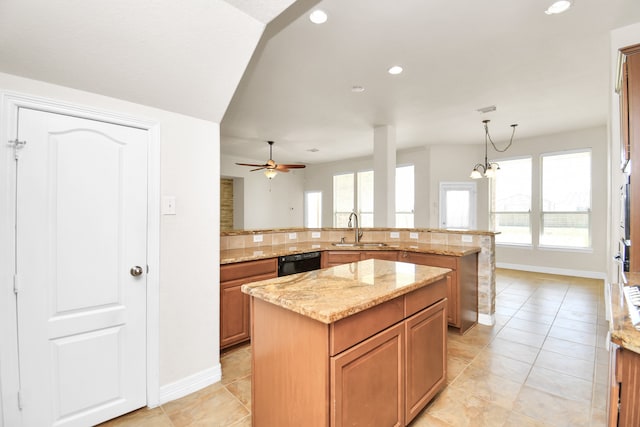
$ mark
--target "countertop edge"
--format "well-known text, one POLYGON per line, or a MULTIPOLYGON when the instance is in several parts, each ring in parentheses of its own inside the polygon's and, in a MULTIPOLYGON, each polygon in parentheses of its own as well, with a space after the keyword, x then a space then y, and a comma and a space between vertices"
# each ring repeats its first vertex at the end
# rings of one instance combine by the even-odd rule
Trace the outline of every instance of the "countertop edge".
MULTIPOLYGON (((250 296, 321 322, 327 324, 331 324, 337 321, 353 315, 424 287, 443 279, 452 270, 447 268, 433 267, 428 268, 439 270, 439 272, 417 281, 409 285, 398 288, 360 303, 338 312, 328 313, 317 311, 308 310, 289 301, 281 299, 277 297, 273 297, 264 292, 261 292, 262 288, 269 285, 278 280, 287 280, 293 276, 284 276, 279 278, 266 280, 242 285, 241 288, 242 292, 250 296)), ((307 273, 301 273, 297 276, 307 275, 312 272, 307 273)), ((382 261, 385 262, 396 262, 394 261, 382 261)), ((351 264, 358 264, 358 262, 351 264)))
POLYGON ((322 252, 329 251, 401 251, 439 255, 454 256, 460 257, 480 252, 482 247, 476 246, 464 246, 433 244, 426 243, 422 244, 390 244, 380 247, 361 247, 355 246, 339 247, 327 242, 321 242, 310 244, 309 243, 298 245, 281 245, 261 246, 253 248, 247 248, 243 251, 252 252, 238 256, 226 255, 224 254, 233 251, 240 251, 240 249, 229 249, 220 251, 220 264, 222 265, 271 258, 288 255, 318 251, 322 252))

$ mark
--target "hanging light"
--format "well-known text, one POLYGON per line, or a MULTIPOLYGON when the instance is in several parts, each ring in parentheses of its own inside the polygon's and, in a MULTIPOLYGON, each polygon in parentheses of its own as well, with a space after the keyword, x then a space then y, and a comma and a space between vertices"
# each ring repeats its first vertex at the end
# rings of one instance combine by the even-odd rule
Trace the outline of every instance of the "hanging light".
POLYGON ((485 150, 484 163, 479 163, 475 165, 470 175, 470 178, 475 179, 479 179, 483 177, 492 178, 496 176, 496 172, 500 169, 499 164, 494 162, 490 162, 489 163, 487 153, 489 141, 494 149, 499 152, 505 152, 512 144, 517 124, 512 124, 512 134, 508 145, 503 149, 498 149, 492 140, 489 133, 488 127, 489 119, 483 121, 485 132, 485 150))
POLYGON ((264 175, 269 179, 273 179, 277 174, 277 171, 274 169, 265 169, 264 171, 264 175))

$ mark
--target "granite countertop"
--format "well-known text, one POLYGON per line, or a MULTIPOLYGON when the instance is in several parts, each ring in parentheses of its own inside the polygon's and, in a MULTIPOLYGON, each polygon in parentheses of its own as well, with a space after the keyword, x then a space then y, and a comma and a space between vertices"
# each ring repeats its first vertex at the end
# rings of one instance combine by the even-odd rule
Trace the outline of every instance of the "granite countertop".
POLYGON ((450 269, 417 265, 401 262, 371 259, 319 270, 255 282, 242 285, 242 292, 251 296, 306 316, 324 323, 329 324, 425 286, 437 281, 446 276, 450 269))
POLYGON ((457 256, 463 256, 480 252, 481 248, 476 246, 461 246, 442 244, 433 244, 427 243, 423 244, 415 243, 389 243, 385 246, 335 246, 328 242, 304 242, 306 243, 288 244, 224 250, 220 252, 220 264, 227 264, 246 261, 278 257, 287 255, 317 251, 337 250, 342 251, 405 251, 431 254, 457 256))
MULTIPOLYGON (((610 285, 610 306, 611 310, 610 333, 612 342, 624 348, 640 354, 640 331, 635 329, 629 317, 627 304, 622 289, 623 284, 614 283, 610 285)), ((630 284, 634 284, 639 283, 636 281, 631 281, 630 284)), ((632 280, 628 275, 627 280, 632 280)))

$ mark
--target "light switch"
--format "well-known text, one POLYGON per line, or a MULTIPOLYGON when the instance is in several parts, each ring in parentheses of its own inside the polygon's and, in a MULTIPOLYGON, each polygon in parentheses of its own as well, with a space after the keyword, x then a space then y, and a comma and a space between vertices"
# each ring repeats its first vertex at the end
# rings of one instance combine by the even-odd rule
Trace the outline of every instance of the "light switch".
POLYGON ((390 238, 398 238, 400 237, 400 233, 398 232, 390 232, 390 238))
POLYGON ((462 235, 461 237, 461 241, 464 242, 472 242, 473 239, 471 235, 462 235))
POLYGON ((321 238, 321 232, 312 232, 311 235, 311 237, 315 239, 316 238, 321 238))
POLYGON ((176 215, 176 197, 174 196, 163 196, 162 199, 162 215, 176 215))
POLYGON ((418 239, 419 237, 419 236, 417 232, 410 232, 410 239, 418 239))
POLYGON ((256 243, 263 242, 263 235, 261 234, 255 234, 257 235, 253 235, 253 242, 256 243))
POLYGON ((289 233, 288 236, 289 240, 296 240, 297 238, 297 233, 293 232, 295 233, 289 233))

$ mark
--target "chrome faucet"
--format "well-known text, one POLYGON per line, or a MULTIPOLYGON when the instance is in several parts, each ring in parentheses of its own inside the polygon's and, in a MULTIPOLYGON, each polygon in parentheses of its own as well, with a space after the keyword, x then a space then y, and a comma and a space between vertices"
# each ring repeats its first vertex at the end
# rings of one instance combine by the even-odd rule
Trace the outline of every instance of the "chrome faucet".
POLYGON ((348 222, 348 227, 352 227, 352 218, 355 218, 354 236, 354 240, 357 244, 363 236, 363 232, 359 230, 359 224, 358 217, 355 211, 354 211, 349 215, 348 222))

